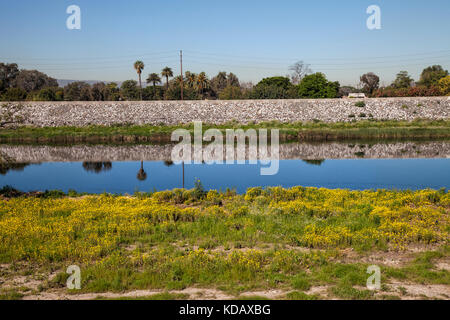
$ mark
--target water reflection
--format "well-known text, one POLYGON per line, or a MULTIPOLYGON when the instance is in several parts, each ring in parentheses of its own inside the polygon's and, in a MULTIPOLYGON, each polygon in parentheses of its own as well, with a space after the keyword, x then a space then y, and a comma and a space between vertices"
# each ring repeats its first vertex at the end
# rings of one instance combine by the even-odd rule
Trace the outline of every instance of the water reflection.
POLYGON ((163 190, 186 187, 193 188, 195 179, 200 179, 206 189, 226 190, 235 188, 240 194, 250 187, 259 186, 277 186, 290 187, 299 185, 330 188, 367 189, 389 188, 406 189, 416 189, 450 187, 450 159, 382 159, 308 160, 299 160, 281 160, 278 174, 271 176, 260 176, 260 164, 216 164, 212 165, 202 164, 173 164, 169 166, 163 161, 150 161, 104 162, 87 166, 81 162, 45 162, 38 165, 32 164, 26 165, 20 164, 16 165, 23 171, 8 170, 4 175, 0 175, 0 188, 6 185, 10 185, 19 190, 28 191, 60 189, 66 192, 71 189, 81 192, 100 193, 104 192, 119 193, 132 193, 137 190, 142 191, 163 190))
POLYGON ((236 188, 238 192, 244 192, 248 187, 259 186, 281 186, 288 187, 297 185, 336 188, 362 189, 377 188, 419 189, 449 187, 450 181, 450 141, 429 141, 427 142, 353 143, 296 143, 280 145, 280 165, 278 174, 271 176, 260 176, 260 164, 248 164, 250 157, 246 152, 246 164, 242 165, 173 163, 170 159, 173 145, 133 145, 127 146, 97 145, 52 146, 40 145, 26 146, 0 145, 0 186, 9 185, 24 191, 59 189, 66 191, 74 189, 80 192, 103 192, 132 193, 136 190, 144 191, 180 188, 192 188, 194 180, 199 178, 207 189, 217 189, 236 188))
POLYGON ((313 159, 309 160, 307 159, 303 159, 305 160, 301 160, 308 164, 320 166, 325 160, 323 159, 313 159))
MULTIPOLYGON (((174 145, 124 145, 120 146, 108 145, 84 145, 62 146, 34 145, 28 146, 6 145, 0 145, 0 162, 33 163, 49 161, 62 162, 66 161, 89 162, 136 161, 167 161, 166 165, 171 165, 171 153, 174 145)), ((307 160, 326 159, 357 159, 362 158, 366 159, 385 158, 445 158, 450 156, 450 141, 428 141, 426 142, 387 142, 355 143, 351 144, 335 142, 327 143, 297 143, 281 144, 279 150, 279 159, 303 159, 307 160)), ((248 161, 253 155, 249 155, 247 147, 246 153, 241 157, 248 161)))
POLYGON ((141 159, 141 166, 138 172, 136 177, 137 177, 138 180, 142 181, 146 180, 147 176, 147 174, 144 170, 143 166, 143 162, 141 159))
POLYGON ((84 170, 98 174, 104 171, 108 171, 111 170, 112 166, 112 163, 110 162, 83 162, 82 167, 83 165, 84 170))

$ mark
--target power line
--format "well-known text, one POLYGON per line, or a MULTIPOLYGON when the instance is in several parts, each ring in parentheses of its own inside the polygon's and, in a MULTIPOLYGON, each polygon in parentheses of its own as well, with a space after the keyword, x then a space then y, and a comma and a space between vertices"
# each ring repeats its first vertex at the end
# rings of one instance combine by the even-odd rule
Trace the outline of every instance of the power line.
POLYGON ((136 58, 143 57, 156 56, 165 54, 170 53, 176 54, 176 51, 172 50, 171 51, 167 51, 148 53, 139 53, 127 55, 120 56, 100 57, 75 57, 53 58, 30 57, 24 58, 13 57, 15 58, 0 57, 0 59, 9 60, 32 60, 55 61, 73 61, 96 60, 105 60, 109 59, 130 58, 136 58))
MULTIPOLYGON (((441 51, 427 52, 418 53, 410 54, 394 55, 388 56, 376 56, 366 57, 344 58, 310 58, 304 57, 303 60, 312 61, 320 61, 343 60, 353 61, 358 60, 366 60, 381 59, 401 57, 429 55, 444 53, 450 53, 450 50, 439 50, 441 51)), ((273 60, 273 57, 242 56, 226 54, 222 54, 202 52, 197 51, 185 50, 186 52, 190 53, 210 56, 227 57, 243 58, 251 60, 259 59, 258 60, 262 59, 273 60)), ((278 59, 280 61, 296 61, 300 59, 297 56, 292 58, 288 58, 278 59)))

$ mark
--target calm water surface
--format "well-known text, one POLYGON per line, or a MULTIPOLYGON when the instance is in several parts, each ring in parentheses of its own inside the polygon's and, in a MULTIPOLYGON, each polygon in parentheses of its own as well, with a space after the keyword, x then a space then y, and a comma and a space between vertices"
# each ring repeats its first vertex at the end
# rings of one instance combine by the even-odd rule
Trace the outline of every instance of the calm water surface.
MULTIPOLYGON (((193 188, 195 178, 199 178, 206 189, 218 189, 235 188, 240 194, 248 188, 256 186, 278 186, 289 187, 298 185, 331 188, 344 188, 361 190, 383 188, 414 189, 450 187, 450 159, 349 159, 347 160, 328 160, 309 163, 301 160, 280 160, 279 173, 272 176, 260 176, 260 165, 223 165, 189 164, 184 166, 185 188, 193 188)), ((139 191, 163 190, 182 187, 183 179, 182 165, 168 165, 161 161, 143 161, 143 171, 141 171, 141 162, 108 162, 100 163, 66 162, 50 162, 38 164, 30 164, 23 167, 15 165, 15 168, 1 171, 0 186, 9 185, 23 191, 60 189, 66 192, 70 189, 80 192, 99 193, 103 192, 118 193, 131 193, 139 191)))

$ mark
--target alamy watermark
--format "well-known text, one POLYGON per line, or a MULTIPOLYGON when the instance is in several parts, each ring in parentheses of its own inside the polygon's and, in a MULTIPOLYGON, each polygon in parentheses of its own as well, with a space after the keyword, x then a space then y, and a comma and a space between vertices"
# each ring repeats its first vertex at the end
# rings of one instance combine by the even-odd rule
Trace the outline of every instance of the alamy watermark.
POLYGON ((369 30, 377 30, 381 29, 381 10, 379 6, 377 5, 371 5, 366 9, 366 13, 371 15, 367 18, 366 25, 369 30))
POLYGON ((248 158, 248 164, 261 164, 260 175, 274 175, 278 173, 279 167, 279 129, 270 129, 270 144, 268 144, 268 129, 259 129, 258 132, 254 129, 249 129, 245 131, 242 129, 225 129, 225 140, 221 131, 217 129, 209 129, 203 134, 201 121, 194 121, 194 129, 193 144, 191 135, 189 131, 185 129, 177 129, 171 133, 171 140, 179 143, 173 147, 171 154, 171 159, 175 164, 179 164, 183 162, 186 164, 199 164, 203 163, 210 164, 245 164, 248 158), (210 143, 203 146, 203 141, 210 143), (248 139, 248 149, 246 142, 248 139))
POLYGON ((66 25, 67 29, 72 30, 77 29, 75 30, 80 30, 81 28, 81 10, 79 6, 75 5, 71 5, 66 9, 66 13, 71 15, 67 18, 66 23, 66 25))
POLYGON ((79 266, 75 265, 71 265, 67 268, 66 273, 70 275, 66 281, 66 285, 68 289, 81 289, 81 271, 79 266))
POLYGON ((367 279, 366 285, 369 290, 380 290, 381 288, 381 271, 379 266, 375 265, 370 265, 367 269, 367 273, 371 275, 367 279))

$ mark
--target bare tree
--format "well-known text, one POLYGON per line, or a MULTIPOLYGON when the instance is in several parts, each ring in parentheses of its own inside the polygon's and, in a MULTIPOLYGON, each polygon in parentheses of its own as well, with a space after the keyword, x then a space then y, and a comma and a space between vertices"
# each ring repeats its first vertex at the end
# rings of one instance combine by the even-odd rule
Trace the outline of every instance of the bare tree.
POLYGON ((292 71, 291 78, 291 82, 294 84, 298 84, 303 78, 303 77, 312 72, 312 71, 309 64, 305 64, 303 61, 299 61, 289 67, 289 70, 292 71))
POLYGON ((360 77, 360 80, 363 85, 363 90, 368 94, 372 94, 377 88, 378 90, 380 80, 378 76, 375 74, 371 72, 365 74, 360 77))

